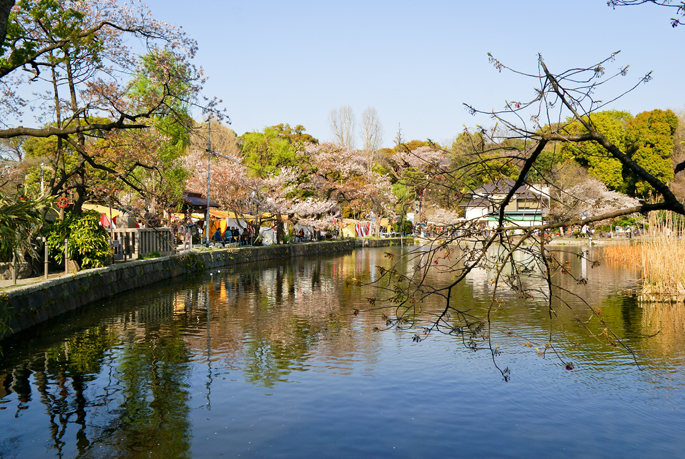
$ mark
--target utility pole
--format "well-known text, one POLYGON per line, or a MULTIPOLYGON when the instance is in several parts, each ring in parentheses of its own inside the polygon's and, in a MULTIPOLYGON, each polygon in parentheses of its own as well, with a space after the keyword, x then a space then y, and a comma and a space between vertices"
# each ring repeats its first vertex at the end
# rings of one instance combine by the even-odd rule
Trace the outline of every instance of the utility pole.
POLYGON ((207 147, 208 157, 207 180, 207 198, 206 221, 206 226, 205 230, 206 236, 206 244, 209 248, 210 234, 210 178, 211 156, 211 114, 206 117, 208 128, 208 140, 207 147))

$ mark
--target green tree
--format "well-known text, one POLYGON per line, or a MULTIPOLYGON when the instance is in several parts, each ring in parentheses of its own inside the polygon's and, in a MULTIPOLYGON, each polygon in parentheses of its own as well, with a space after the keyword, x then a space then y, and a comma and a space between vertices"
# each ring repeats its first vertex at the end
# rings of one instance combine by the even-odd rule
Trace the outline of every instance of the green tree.
MULTIPOLYGON (((577 143, 564 143, 562 150, 567 158, 572 158, 582 166, 586 168, 592 175, 607 185, 610 189, 625 193, 628 191, 628 185, 624 179, 622 163, 596 141, 577 143)), ((626 138, 625 126, 632 119, 632 115, 624 111, 610 110, 594 113, 589 117, 584 118, 595 130, 603 135, 613 144, 622 151, 626 150, 626 138)), ((588 131, 579 120, 571 121, 564 130, 570 135, 584 134, 588 131)))
POLYGON ((394 146, 393 149, 396 152, 400 152, 405 151, 403 152, 413 151, 421 147, 431 147, 433 146, 430 142, 421 140, 410 140, 412 141, 405 142, 394 146))
MULTIPOLYGON (((648 112, 644 112, 639 114, 627 124, 626 133, 627 154, 640 166, 663 183, 670 183, 674 177, 673 165, 671 158, 674 148, 674 137, 678 124, 678 117, 670 110, 665 111, 657 109, 648 112)), ((640 196, 645 196, 654 189, 645 181, 631 173, 627 178, 631 191, 640 196)))
POLYGON ((247 132, 240 137, 241 149, 245 164, 247 164, 251 173, 255 176, 264 177, 271 173, 277 173, 282 167, 298 165, 297 157, 295 148, 288 138, 284 137, 273 127, 268 127, 261 131, 247 132))
MULTIPOLYGON (((646 171, 664 183, 669 183, 674 177, 672 160, 674 137, 678 124, 678 119, 672 111, 655 110, 641 113, 634 118, 628 112, 612 110, 594 113, 591 117, 582 118, 587 122, 636 163, 646 171)), ((644 196, 653 189, 649 184, 638 176, 596 141, 577 143, 565 142, 562 149, 566 158, 571 158, 587 169, 589 173, 607 185, 610 189, 633 195, 644 196)), ((570 135, 582 135, 588 131, 579 120, 575 120, 564 129, 570 135)))
POLYGON ((307 133, 305 133, 306 129, 301 124, 291 128, 289 124, 282 124, 282 123, 271 127, 277 132, 279 137, 288 140, 289 143, 293 145, 302 146, 307 143, 319 144, 319 140, 307 133))
POLYGON ((469 193, 486 184, 494 182, 503 178, 515 178, 520 170, 518 163, 513 159, 509 152, 523 146, 513 144, 512 140, 506 139, 502 142, 497 142, 483 130, 474 133, 468 132, 461 133, 452 144, 450 155, 452 188, 463 193, 469 193))
POLYGON ((141 57, 141 64, 137 73, 134 77, 127 99, 133 105, 139 104, 143 107, 163 97, 163 92, 169 89, 160 89, 160 81, 167 81, 176 97, 166 99, 164 109, 149 118, 150 128, 145 130, 123 130, 106 134, 107 141, 102 144, 102 156, 111 158, 110 166, 129 179, 134 185, 127 184, 123 191, 137 194, 137 207, 141 209, 150 209, 154 215, 158 210, 158 203, 164 209, 169 209, 180 201, 189 172, 183 167, 182 160, 191 141, 191 127, 194 123, 190 113, 190 101, 194 100, 196 88, 192 83, 191 71, 178 57, 167 49, 153 51, 141 57))

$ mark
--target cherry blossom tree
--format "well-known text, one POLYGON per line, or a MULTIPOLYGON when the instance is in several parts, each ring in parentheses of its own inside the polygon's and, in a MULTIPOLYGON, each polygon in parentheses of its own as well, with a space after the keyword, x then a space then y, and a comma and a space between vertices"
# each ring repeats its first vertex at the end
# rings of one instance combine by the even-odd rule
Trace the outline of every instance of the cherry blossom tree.
POLYGON ((444 153, 441 151, 427 146, 423 146, 411 151, 402 151, 392 156, 392 160, 397 167, 397 170, 405 169, 410 167, 421 171, 425 171, 439 167, 442 162, 446 159, 444 153))
POLYGON ((431 218, 431 221, 437 225, 444 226, 449 226, 453 227, 459 224, 463 219, 457 211, 441 208, 437 208, 431 218))
POLYGON ((555 204, 553 216, 559 220, 578 219, 585 217, 593 217, 613 213, 628 208, 634 208, 640 206, 640 201, 617 191, 609 190, 605 184, 593 177, 586 177, 583 181, 566 190, 559 190, 555 204))
MULTIPOLYGON (((290 166, 259 175, 252 173, 251 165, 240 159, 214 154, 211 166, 211 198, 237 214, 254 216, 253 226, 258 227, 265 220, 263 214, 269 214, 268 220, 280 229, 283 225, 282 216, 287 216, 292 223, 300 223, 321 230, 331 226, 339 214, 341 206, 351 209, 357 214, 365 215, 373 211, 377 215, 387 215, 392 212, 393 196, 388 178, 368 170, 368 158, 363 151, 351 150, 332 144, 308 144, 298 153, 298 167, 290 166)), ((185 159, 185 167, 192 173, 187 185, 190 190, 201 192, 207 188, 206 178, 207 158, 203 152, 195 150, 189 153, 185 159)))
POLYGON ((318 145, 309 144, 301 154, 312 167, 309 182, 300 184, 301 188, 310 191, 323 200, 332 200, 342 203, 359 215, 366 215, 372 211, 377 215, 386 215, 393 214, 392 206, 394 199, 390 182, 387 176, 382 175, 369 169, 368 164, 369 158, 364 151, 356 150, 350 150, 338 144, 325 143, 318 145))
MULTIPOLYGON (((282 228, 284 222, 281 216, 288 216, 291 222, 306 221, 307 225, 321 227, 327 225, 317 221, 326 216, 338 203, 312 197, 301 199, 296 196, 295 190, 300 172, 290 168, 284 168, 276 172, 271 172, 265 178, 249 174, 249 165, 235 159, 216 154, 212 159, 210 184, 211 198, 227 209, 244 218, 249 218, 248 224, 256 231, 265 223, 282 228)), ((185 157, 185 168, 192 172, 186 186, 189 190, 202 193, 207 190, 207 158, 203 152, 194 150, 185 157)))
POLYGON ((397 209, 403 218, 412 208, 417 200, 424 201, 427 196, 437 203, 441 202, 438 196, 443 190, 441 184, 443 177, 440 173, 443 169, 443 165, 447 163, 447 155, 436 146, 420 146, 411 150, 408 144, 403 143, 398 145, 399 152, 392 155, 387 161, 388 169, 394 180, 393 189, 396 199, 397 209))

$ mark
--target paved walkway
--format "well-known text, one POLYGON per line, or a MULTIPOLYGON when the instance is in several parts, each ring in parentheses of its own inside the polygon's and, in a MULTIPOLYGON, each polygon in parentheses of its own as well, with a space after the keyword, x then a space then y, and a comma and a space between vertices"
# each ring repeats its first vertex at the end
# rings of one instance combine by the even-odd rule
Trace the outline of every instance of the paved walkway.
MULTIPOLYGON (((15 285, 11 279, 0 279, 0 291, 11 289, 15 287, 37 283, 45 280, 42 275, 37 277, 24 278, 16 280, 16 284, 15 285)), ((72 275, 73 273, 66 274, 62 269, 60 272, 50 272, 47 279, 53 279, 72 275)), ((183 245, 178 245, 176 254, 183 254, 189 251, 184 249, 183 245)), ((114 262, 117 264, 132 261, 129 259, 125 261, 122 260, 114 262)), ((201 248, 200 244, 196 244, 192 247, 197 250, 201 248)), ((236 247, 239 245, 235 244, 230 247, 236 247)))
MULTIPOLYGON (((19 279, 16 280, 16 284, 15 286, 11 279, 6 280, 4 279, 0 279, 0 291, 17 286, 31 284, 39 282, 44 280, 43 276, 38 277, 34 277, 19 279)), ((58 273, 50 273, 48 277, 50 279, 52 279, 70 275, 71 274, 66 274, 62 271, 58 273)))

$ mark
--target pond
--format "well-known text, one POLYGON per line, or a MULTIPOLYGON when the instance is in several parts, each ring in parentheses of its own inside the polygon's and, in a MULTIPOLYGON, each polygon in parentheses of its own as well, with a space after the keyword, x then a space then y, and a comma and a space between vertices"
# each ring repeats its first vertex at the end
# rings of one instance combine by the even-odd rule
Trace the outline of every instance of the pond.
MULTIPOLYGON (((534 350, 550 339, 549 310, 538 302, 513 299, 495 316, 492 338, 501 353, 496 363, 511 370, 511 379, 505 383, 488 349, 473 351, 457 337, 433 333, 418 343, 413 340, 416 330, 384 330, 384 311, 354 312, 368 308, 373 291, 344 282, 352 277, 368 282, 379 277, 377 266, 391 263, 385 253, 400 254, 400 248, 358 250, 342 256, 287 260, 225 269, 194 279, 179 279, 124 294, 65 316, 2 342, 3 356, 0 361, 0 458, 52 457, 245 457, 268 458, 317 457, 579 457, 681 457, 685 448, 685 317, 682 306, 641 306, 620 291, 635 286, 635 270, 603 264, 594 268, 568 251, 569 268, 588 279, 587 285, 560 278, 560 282, 585 297, 637 356, 607 343, 599 324, 590 320, 587 331, 572 318, 585 313, 579 300, 557 311, 564 330, 553 335, 566 360, 573 360, 575 370, 568 371, 557 357, 534 350)), ((458 290, 456 299, 475 311, 487 306, 491 287, 488 272, 475 271, 458 290)), ((412 270, 409 261, 399 268, 412 270)))

